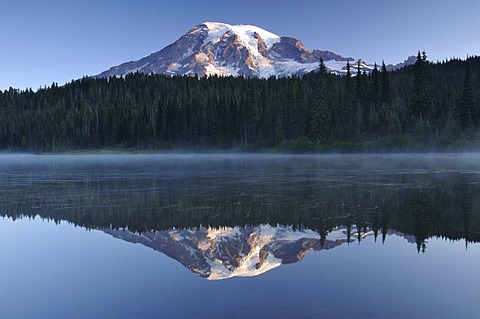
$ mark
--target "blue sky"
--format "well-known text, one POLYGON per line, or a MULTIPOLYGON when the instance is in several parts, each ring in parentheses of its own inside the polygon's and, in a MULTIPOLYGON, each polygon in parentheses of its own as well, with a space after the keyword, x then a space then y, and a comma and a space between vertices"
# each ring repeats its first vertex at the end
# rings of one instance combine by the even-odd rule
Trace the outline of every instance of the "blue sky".
POLYGON ((280 35, 291 36, 301 39, 308 49, 330 50, 342 55, 363 59, 370 63, 377 62, 398 63, 420 50, 426 50, 431 60, 442 60, 446 58, 480 54, 480 40, 478 34, 480 30, 480 0, 447 1, 443 0, 405 1, 383 0, 313 0, 277 1, 247 0, 242 1, 136 0, 78 0, 4 0, 0 5, 1 14, 0 23, 0 90, 11 87, 23 89, 29 87, 33 89, 56 82, 61 84, 86 75, 93 75, 126 61, 136 60, 161 49, 176 40, 192 27, 206 21, 215 21, 236 24, 253 24, 280 35))

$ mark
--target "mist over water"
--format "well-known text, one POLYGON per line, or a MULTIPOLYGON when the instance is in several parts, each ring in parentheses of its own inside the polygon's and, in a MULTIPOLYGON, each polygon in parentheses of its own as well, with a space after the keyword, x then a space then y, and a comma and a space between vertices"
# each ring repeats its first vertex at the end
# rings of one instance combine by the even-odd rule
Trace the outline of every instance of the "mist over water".
MULTIPOLYGON (((302 155, 222 154, 151 154, 143 155, 0 155, 0 177, 5 182, 0 185, 0 191, 3 196, 2 213, 9 215, 39 215, 72 222, 73 216, 93 217, 102 223, 96 226, 116 225, 129 228, 128 220, 134 217, 141 223, 142 213, 149 212, 150 217, 163 224, 165 215, 171 215, 170 224, 162 227, 188 227, 187 219, 203 225, 216 222, 214 225, 259 222, 308 224, 313 227, 314 220, 349 215, 359 216, 370 210, 369 218, 376 214, 385 215, 387 211, 409 209, 401 205, 415 204, 422 199, 430 199, 429 205, 440 205, 434 210, 445 211, 449 209, 456 211, 469 210, 476 208, 480 167, 479 154, 302 155), (127 211, 123 214, 115 213, 114 208, 127 211), (442 203, 450 197, 451 202, 442 203)), ((145 230, 150 229, 146 221, 145 230)))

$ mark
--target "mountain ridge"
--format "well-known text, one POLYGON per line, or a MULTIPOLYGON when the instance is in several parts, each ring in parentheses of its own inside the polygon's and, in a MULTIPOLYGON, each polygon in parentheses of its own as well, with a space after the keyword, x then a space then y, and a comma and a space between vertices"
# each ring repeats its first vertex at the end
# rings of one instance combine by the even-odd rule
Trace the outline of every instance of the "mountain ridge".
MULTIPOLYGON (((359 61, 361 71, 371 72, 374 66, 350 57, 343 57, 331 51, 317 50, 319 49, 310 50, 305 47, 301 40, 291 37, 280 36, 256 26, 247 24, 233 25, 217 22, 204 22, 191 29, 176 41, 162 49, 138 60, 124 63, 113 67, 97 75, 97 77, 124 76, 130 73, 139 72, 171 75, 226 76, 241 76, 267 78, 272 76, 283 77, 294 75, 302 75, 318 69, 320 57, 324 60, 327 68, 330 72, 341 75, 346 73, 346 64, 350 62, 352 70, 359 61)), ((393 70, 397 66, 388 66, 393 70)))
POLYGON ((129 242, 141 244, 163 253, 182 264, 193 273, 208 280, 219 280, 237 277, 254 277, 274 269, 284 264, 292 264, 301 261, 311 251, 330 250, 343 244, 353 242, 355 238, 363 238, 373 235, 373 231, 362 232, 355 229, 351 230, 351 237, 347 234, 348 230, 340 227, 330 231, 322 241, 320 234, 310 229, 294 229, 288 226, 273 226, 266 224, 256 226, 188 229, 175 229, 167 231, 136 233, 126 230, 100 229, 104 232, 114 237, 129 242))

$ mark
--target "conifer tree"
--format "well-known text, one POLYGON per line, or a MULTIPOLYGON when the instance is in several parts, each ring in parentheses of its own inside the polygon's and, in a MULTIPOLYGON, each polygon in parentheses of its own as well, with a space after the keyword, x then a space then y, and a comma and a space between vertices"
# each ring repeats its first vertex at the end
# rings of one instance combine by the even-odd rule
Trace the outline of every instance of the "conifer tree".
POLYGON ((409 108, 413 123, 421 118, 426 124, 434 124, 436 120, 436 116, 433 102, 430 67, 425 51, 421 54, 419 50, 414 69, 413 90, 409 108))
POLYGON ((319 74, 322 75, 327 74, 328 72, 328 70, 325 65, 323 57, 320 57, 319 68, 319 74))
POLYGON ((475 96, 472 77, 470 63, 469 65, 468 60, 465 64, 465 72, 463 88, 461 101, 460 106, 457 112, 461 127, 465 130, 469 131, 474 129, 478 127, 478 111, 476 105, 475 96))
MULTIPOLYGON (((380 96, 380 84, 378 67, 376 63, 375 62, 371 75, 371 90, 370 88, 371 96, 371 102, 375 108, 377 107, 379 102, 380 96)), ((383 65, 382 68, 383 70, 383 65)))
POLYGON ((319 140, 326 141, 330 139, 332 135, 333 110, 331 105, 327 101, 329 93, 327 90, 328 83, 328 79, 324 73, 322 76, 321 74, 315 88, 315 93, 313 96, 314 99, 310 105, 310 109, 311 117, 310 115, 309 137, 314 140, 319 140))
POLYGON ((342 132, 342 137, 346 140, 350 140, 353 133, 351 127, 354 123, 353 119, 355 118, 354 109, 353 107, 354 103, 354 89, 350 67, 349 63, 347 60, 345 80, 345 84, 343 98, 343 106, 339 117, 340 119, 340 128, 342 132))
POLYGON ((365 106, 365 98, 366 94, 365 87, 365 77, 362 73, 361 68, 361 63, 360 59, 357 63, 357 72, 355 80, 355 114, 351 114, 354 116, 354 122, 356 133, 355 131, 355 136, 357 140, 361 140, 364 132, 364 122, 366 113, 365 106))
POLYGON ((382 83, 381 88, 382 86, 381 97, 381 103, 386 105, 390 105, 391 103, 391 91, 389 75, 385 64, 383 60, 382 63, 382 68, 381 77, 382 83))

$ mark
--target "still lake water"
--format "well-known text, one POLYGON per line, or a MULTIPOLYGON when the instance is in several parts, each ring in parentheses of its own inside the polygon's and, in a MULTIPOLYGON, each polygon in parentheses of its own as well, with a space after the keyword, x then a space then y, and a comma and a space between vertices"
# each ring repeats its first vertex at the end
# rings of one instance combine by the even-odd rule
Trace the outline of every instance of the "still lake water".
POLYGON ((480 318, 480 154, 278 156, 270 155, 216 155, 88 155, 68 156, 0 155, 0 318, 353 318, 480 318))

